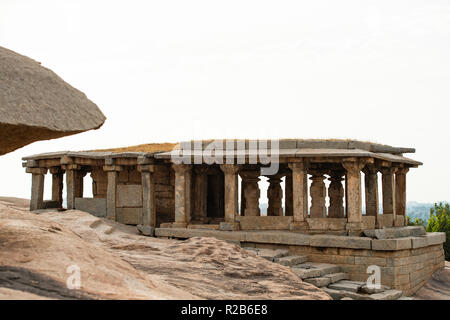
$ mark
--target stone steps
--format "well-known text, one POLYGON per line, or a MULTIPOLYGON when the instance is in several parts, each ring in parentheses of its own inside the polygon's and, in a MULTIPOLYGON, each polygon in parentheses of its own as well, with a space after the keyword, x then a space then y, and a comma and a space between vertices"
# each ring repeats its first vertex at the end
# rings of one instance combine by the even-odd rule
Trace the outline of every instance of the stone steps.
POLYGON ((368 288, 365 282, 351 281, 347 273, 342 272, 340 266, 333 264, 326 263, 308 262, 306 256, 293 256, 288 254, 288 250, 279 249, 275 250, 271 249, 244 248, 270 261, 286 266, 291 267, 291 270, 304 281, 320 288, 326 292, 335 300, 394 300, 398 299, 403 300, 411 299, 411 298, 403 296, 401 291, 391 289, 385 286, 377 289, 373 288, 368 288))
POLYGON ((343 299, 348 300, 407 300, 412 298, 403 296, 401 291, 391 289, 385 286, 377 289, 367 287, 366 282, 350 281, 347 273, 342 272, 341 267, 335 264, 312 262, 308 262, 307 256, 297 256, 289 255, 288 250, 280 249, 271 249, 243 248, 270 261, 286 266, 291 267, 291 270, 304 281, 320 288, 329 294, 335 300, 339 300, 343 299))

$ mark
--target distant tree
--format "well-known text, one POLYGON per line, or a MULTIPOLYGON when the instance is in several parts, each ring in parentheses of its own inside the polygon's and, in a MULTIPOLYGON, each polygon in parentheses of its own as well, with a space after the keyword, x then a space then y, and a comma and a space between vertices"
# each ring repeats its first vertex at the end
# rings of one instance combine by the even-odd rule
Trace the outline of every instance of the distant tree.
POLYGON ((417 217, 413 219, 411 217, 407 216, 407 222, 408 226, 424 226, 426 229, 427 225, 427 222, 424 220, 420 218, 417 218, 417 217))
POLYGON ((450 259, 450 206, 448 203, 444 204, 440 203, 438 204, 436 203, 433 208, 430 209, 430 216, 426 230, 428 232, 446 232, 446 241, 444 244, 445 258, 448 262, 450 259))

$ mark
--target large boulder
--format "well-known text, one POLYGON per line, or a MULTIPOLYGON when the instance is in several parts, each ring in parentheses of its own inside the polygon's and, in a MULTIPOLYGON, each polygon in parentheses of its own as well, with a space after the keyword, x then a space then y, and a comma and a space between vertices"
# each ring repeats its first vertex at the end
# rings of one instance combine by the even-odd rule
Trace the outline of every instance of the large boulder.
POLYGON ((89 100, 85 94, 71 86, 50 70, 40 65, 40 63, 0 46, 0 155, 10 152, 35 141, 52 139, 74 134, 101 127, 106 118, 96 104, 89 100))

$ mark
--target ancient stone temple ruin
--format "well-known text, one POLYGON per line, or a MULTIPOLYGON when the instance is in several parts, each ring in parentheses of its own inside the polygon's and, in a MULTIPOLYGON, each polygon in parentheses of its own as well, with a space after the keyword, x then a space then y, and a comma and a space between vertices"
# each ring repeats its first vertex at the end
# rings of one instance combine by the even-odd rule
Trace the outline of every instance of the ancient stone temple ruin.
POLYGON ((193 141, 161 147, 151 145, 103 151, 44 153, 23 158, 26 171, 32 174, 31 210, 62 207, 64 178, 67 209, 79 209, 126 224, 136 225, 142 234, 161 237, 186 238, 197 236, 212 236, 222 239, 239 242, 242 246, 278 249, 288 249, 290 253, 307 255, 311 262, 336 264, 354 280, 367 279, 366 268, 372 264, 380 265, 383 270, 382 283, 409 293, 415 292, 430 276, 433 271, 443 266, 442 244, 445 240, 445 233, 428 234, 406 227, 406 177, 409 170, 422 164, 402 155, 416 150, 365 142, 346 140, 301 140, 289 139, 265 143, 263 147, 256 141, 248 140, 214 141, 193 141), (261 190, 259 182, 261 178, 268 179, 267 199, 268 203, 267 213, 262 213, 260 207, 261 190), (44 200, 44 177, 48 171, 52 176, 52 199, 44 200), (83 179, 89 173, 92 179, 92 198, 83 197, 83 179), (263 170, 275 165, 275 172, 263 170))

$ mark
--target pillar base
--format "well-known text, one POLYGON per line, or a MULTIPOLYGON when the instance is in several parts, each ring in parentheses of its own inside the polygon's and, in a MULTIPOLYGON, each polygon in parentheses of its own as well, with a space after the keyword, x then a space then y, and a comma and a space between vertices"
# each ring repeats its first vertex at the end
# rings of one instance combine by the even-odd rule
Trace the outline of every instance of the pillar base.
POLYGON ((220 222, 220 224, 219 229, 222 231, 239 231, 240 229, 240 223, 238 222, 220 222))
POLYGON ((347 232, 348 230, 348 235, 351 236, 360 236, 363 232, 364 228, 364 224, 361 222, 347 222, 346 227, 347 232))
POLYGON ((173 222, 172 224, 172 228, 187 228, 187 223, 185 222, 173 222))
POLYGON ((155 228, 148 225, 137 225, 137 228, 139 232, 146 236, 154 236, 155 234, 155 228))
POLYGON ((308 223, 306 222, 291 222, 289 225, 289 230, 294 231, 304 231, 309 229, 308 223))

